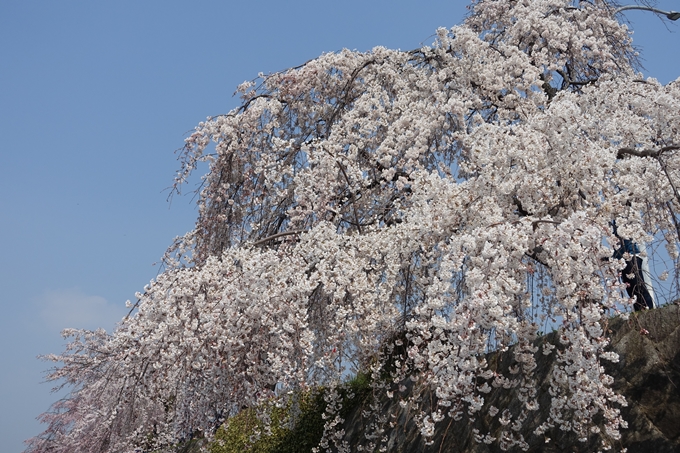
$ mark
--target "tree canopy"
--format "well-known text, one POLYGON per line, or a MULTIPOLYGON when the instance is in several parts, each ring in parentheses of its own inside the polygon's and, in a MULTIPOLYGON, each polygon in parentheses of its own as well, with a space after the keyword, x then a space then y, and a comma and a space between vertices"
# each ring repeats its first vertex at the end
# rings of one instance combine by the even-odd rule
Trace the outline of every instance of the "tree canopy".
MULTIPOLYGON (((288 398, 296 391, 320 385, 332 386, 359 368, 373 373, 375 391, 391 392, 390 386, 416 379, 436 393, 437 406, 416 416, 423 436, 432 436, 442 420, 484 412, 503 419, 508 426, 505 447, 527 445, 513 428, 539 407, 532 377, 536 354, 556 354, 558 365, 553 370, 549 417, 536 427, 537 436, 556 426, 585 438, 600 431, 607 449, 625 426, 618 409, 626 401, 612 390, 601 361, 618 359, 607 348, 606 317, 633 306, 619 279, 624 261, 611 258, 620 241, 613 231, 642 245, 661 239, 677 265, 680 236, 680 81, 663 85, 640 76, 629 30, 616 18, 616 4, 603 0, 475 0, 463 25, 438 30, 434 44, 407 52, 378 47, 369 52, 345 51, 325 54, 292 69, 259 77, 238 87, 243 104, 232 112, 203 121, 186 140, 175 186, 177 191, 202 161, 210 165, 201 185, 197 226, 168 249, 166 270, 147 286, 114 332, 65 330, 71 341, 64 353, 47 357, 58 363, 48 378, 72 386, 71 394, 42 416, 48 429, 29 443, 28 452, 117 452, 159 448, 200 432, 210 436, 222 420, 242 408, 288 398), (518 414, 485 405, 484 396, 492 386, 517 386, 524 404, 518 414), (507 377, 489 369, 485 354, 512 346, 516 365, 507 377), (538 351, 532 342, 547 324, 559 329, 559 343, 538 351)), ((332 448, 341 448, 337 416, 326 423, 332 448)))

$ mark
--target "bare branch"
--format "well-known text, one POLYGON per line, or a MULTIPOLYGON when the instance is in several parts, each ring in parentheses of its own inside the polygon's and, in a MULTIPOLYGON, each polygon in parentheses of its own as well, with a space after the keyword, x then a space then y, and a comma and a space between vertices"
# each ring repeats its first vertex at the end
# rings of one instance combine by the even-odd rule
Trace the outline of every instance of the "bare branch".
POLYGON ((670 145, 657 150, 648 149, 640 150, 633 148, 628 147, 619 149, 617 153, 617 158, 621 159, 625 156, 648 157, 659 157, 662 153, 670 151, 680 150, 680 145, 670 145))
POLYGON ((252 246, 256 246, 278 238, 287 236, 292 235, 300 234, 306 231, 304 230, 292 230, 294 231, 281 232, 270 236, 259 240, 251 244, 252 246))

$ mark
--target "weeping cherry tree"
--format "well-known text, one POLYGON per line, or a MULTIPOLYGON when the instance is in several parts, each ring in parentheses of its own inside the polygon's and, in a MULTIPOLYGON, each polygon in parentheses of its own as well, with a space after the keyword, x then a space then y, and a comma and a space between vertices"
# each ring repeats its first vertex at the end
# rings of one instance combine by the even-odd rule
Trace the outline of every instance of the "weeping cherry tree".
MULTIPOLYGON (((630 33, 610 0, 474 0, 463 25, 438 30, 433 45, 405 52, 378 47, 369 52, 342 50, 240 85, 241 107, 201 123, 185 141, 175 187, 178 191, 197 167, 208 168, 201 184, 196 228, 176 241, 167 252, 165 270, 143 290, 114 332, 65 330, 71 340, 64 353, 47 357, 57 363, 48 378, 70 387, 71 393, 42 416, 47 431, 29 442, 28 452, 122 452, 159 449, 199 433, 210 438, 221 422, 241 409, 279 402, 304 389, 335 386, 357 369, 372 373, 376 392, 411 380, 434 393, 438 403, 415 416, 423 436, 430 439, 446 420, 484 413, 520 424, 539 408, 533 376, 537 354, 555 354, 548 415, 533 431, 537 436, 556 426, 584 438, 602 432, 604 449, 617 440, 625 424, 619 409, 626 399, 615 393, 601 363, 619 359, 607 349, 606 319, 633 307, 619 278, 625 261, 611 258, 622 236, 642 245, 662 240, 676 266, 668 271, 676 277, 680 236, 680 81, 664 84, 640 76, 630 33), (488 405, 484 397, 491 388, 510 384, 521 390, 522 408, 514 414, 488 405), (505 375, 489 368, 487 353, 506 350, 516 363, 513 375, 505 375), (556 343, 538 351, 534 341, 546 324, 558 330, 556 343)), ((340 418, 329 416, 322 448, 343 450, 340 418)), ((526 441, 509 427, 504 446, 526 447, 526 441)), ((480 441, 500 441, 482 432, 480 441)))

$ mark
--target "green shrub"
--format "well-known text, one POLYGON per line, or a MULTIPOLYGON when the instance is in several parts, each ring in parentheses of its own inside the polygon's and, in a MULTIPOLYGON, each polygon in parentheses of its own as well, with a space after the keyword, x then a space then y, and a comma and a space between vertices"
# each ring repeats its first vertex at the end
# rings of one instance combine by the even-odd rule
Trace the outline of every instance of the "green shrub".
MULTIPOLYGON (((240 453, 244 452, 261 453, 302 453, 311 452, 312 448, 317 447, 323 434, 325 421, 322 416, 326 408, 324 397, 324 388, 302 392, 295 399, 295 419, 291 430, 287 423, 293 404, 281 408, 275 407, 271 409, 271 435, 265 434, 263 423, 257 418, 255 409, 245 409, 229 419, 216 433, 215 440, 209 447, 210 453, 240 453)), ((369 374, 359 373, 339 389, 343 402, 340 416, 346 417, 349 412, 368 398, 371 393, 369 374)))

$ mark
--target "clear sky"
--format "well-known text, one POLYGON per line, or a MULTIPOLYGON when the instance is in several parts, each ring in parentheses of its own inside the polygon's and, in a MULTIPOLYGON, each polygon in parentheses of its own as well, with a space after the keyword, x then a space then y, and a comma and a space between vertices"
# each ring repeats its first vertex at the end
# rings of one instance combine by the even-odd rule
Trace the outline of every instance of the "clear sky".
MULTIPOLYGON (((58 334, 63 327, 111 329, 126 312, 124 304, 158 272, 157 262, 174 237, 191 229, 196 215, 192 196, 174 197, 171 204, 166 201, 177 165, 175 150, 181 147, 186 133, 207 116, 225 113, 238 105, 232 94, 238 84, 257 75, 291 67, 326 52, 344 48, 367 50, 377 45, 407 50, 432 42, 436 27, 459 24, 466 12, 467 0, 372 0, 314 1, 118 0, 114 2, 0 0, 0 170, 0 236, 5 238, 0 268, 0 434, 3 453, 20 453, 25 439, 42 431, 35 418, 55 400, 48 384, 40 383, 49 364, 36 360, 36 355, 61 352, 64 342, 58 334)), ((666 83, 680 76, 680 27, 662 22, 651 13, 627 12, 646 66, 645 74, 666 83)), ((679 8, 674 0, 661 0, 658 7, 679 8)))

